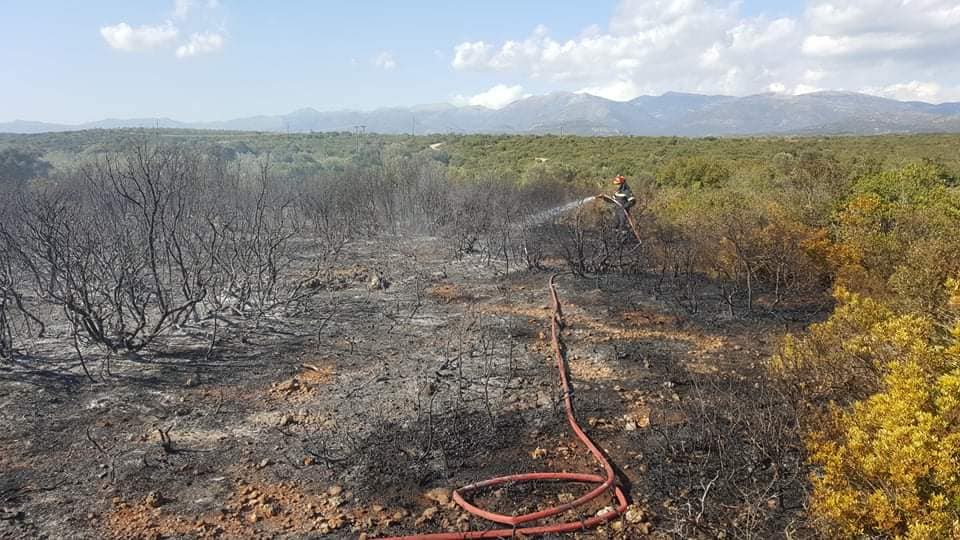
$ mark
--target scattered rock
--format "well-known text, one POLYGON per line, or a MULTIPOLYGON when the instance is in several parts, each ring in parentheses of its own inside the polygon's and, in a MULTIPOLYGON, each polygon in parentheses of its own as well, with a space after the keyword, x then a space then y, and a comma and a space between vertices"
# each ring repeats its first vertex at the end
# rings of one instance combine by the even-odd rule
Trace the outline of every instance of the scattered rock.
POLYGON ((432 521, 436 515, 438 511, 436 507, 427 507, 422 513, 415 523, 418 526, 428 522, 432 521))
POLYGON ((261 513, 267 517, 276 517, 279 513, 279 509, 277 505, 272 503, 261 504, 258 509, 260 513, 261 513))
POLYGON ((285 382, 277 383, 275 386, 276 390, 283 392, 289 392, 297 390, 299 388, 300 384, 299 380, 295 377, 285 382))
POLYGON ((343 489, 340 485, 335 485, 330 487, 327 491, 328 495, 332 497, 338 496, 342 493, 343 489))
POLYGON ((538 391, 537 395, 537 399, 536 403, 538 407, 550 407, 553 405, 553 401, 547 393, 542 391, 538 391))
POLYGON ((372 275, 368 283, 368 289, 372 291, 379 290, 385 290, 390 287, 390 283, 381 273, 377 272, 376 274, 372 275))
POLYGON ((159 491, 151 491, 147 496, 144 501, 145 505, 151 508, 157 508, 165 504, 170 501, 163 496, 159 491))
POLYGON ((635 506, 630 506, 625 513, 625 517, 628 522, 632 524, 638 524, 644 522, 645 518, 645 513, 639 508, 635 506))
POLYGON ((596 512, 595 516, 599 517, 612 512, 615 512, 616 510, 614 507, 610 506, 606 506, 596 512))
POLYGON ((450 491, 444 488, 436 488, 427 492, 424 496, 429 500, 433 501, 442 506, 446 506, 450 501, 451 497, 450 491))

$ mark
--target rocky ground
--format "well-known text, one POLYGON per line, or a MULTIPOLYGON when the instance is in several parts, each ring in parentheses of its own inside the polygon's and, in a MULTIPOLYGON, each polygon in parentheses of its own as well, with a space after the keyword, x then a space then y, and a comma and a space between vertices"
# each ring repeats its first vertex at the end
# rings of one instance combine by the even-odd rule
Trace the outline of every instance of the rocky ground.
MULTIPOLYGON (((86 382, 63 335, 52 334, 25 347, 25 354, 0 366, 0 538, 357 538, 490 527, 462 512, 450 499, 451 488, 507 473, 534 471, 599 471, 567 427, 548 340, 547 272, 502 273, 469 256, 457 261, 435 238, 389 238, 351 244, 335 275, 299 314, 256 321, 212 320, 179 331, 141 356, 112 359, 109 365, 89 350, 97 383, 86 382)), ((653 276, 589 279, 566 276, 560 280, 576 405, 581 423, 617 466, 633 503, 627 516, 598 530, 572 535, 583 538, 694 537, 763 537, 796 529, 805 483, 798 449, 788 435, 774 445, 765 438, 782 427, 762 366, 783 331, 807 323, 811 316, 723 319, 710 310, 691 315, 657 293, 653 276)), ((576 497, 583 485, 525 485, 480 493, 476 502, 502 512, 530 511, 576 497)), ((596 513, 612 501, 604 500, 582 512, 596 513)))

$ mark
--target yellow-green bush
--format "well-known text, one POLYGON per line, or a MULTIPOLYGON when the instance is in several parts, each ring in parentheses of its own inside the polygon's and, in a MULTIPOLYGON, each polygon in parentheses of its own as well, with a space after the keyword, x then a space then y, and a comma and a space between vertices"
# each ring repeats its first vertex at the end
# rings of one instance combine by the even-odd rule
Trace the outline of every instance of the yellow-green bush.
POLYGON ((956 537, 960 532, 960 368, 954 367, 938 375, 928 365, 956 364, 960 346, 956 343, 946 349, 917 342, 912 359, 893 362, 888 368, 881 391, 846 412, 836 412, 828 428, 814 433, 809 441, 812 462, 821 468, 813 479, 812 516, 825 534, 842 538, 876 535, 924 539, 956 537))
POLYGON ((814 468, 810 517, 824 536, 840 538, 868 537, 945 538, 960 536, 960 324, 955 314, 960 306, 960 280, 949 280, 945 288, 952 293, 941 307, 953 313, 954 326, 946 328, 928 316, 898 313, 878 301, 838 289, 836 311, 826 322, 813 326, 804 338, 788 338, 774 362, 774 368, 797 388, 807 403, 823 413, 806 416, 807 443, 814 468))

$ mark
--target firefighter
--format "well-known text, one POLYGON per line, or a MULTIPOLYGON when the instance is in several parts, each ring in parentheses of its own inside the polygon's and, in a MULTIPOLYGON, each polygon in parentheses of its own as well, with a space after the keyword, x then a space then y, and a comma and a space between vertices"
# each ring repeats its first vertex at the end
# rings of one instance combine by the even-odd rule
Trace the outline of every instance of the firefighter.
POLYGON ((632 191, 628 185, 624 176, 619 175, 614 178, 614 184, 618 187, 614 194, 614 199, 618 206, 616 211, 617 219, 617 227, 620 232, 625 232, 628 225, 627 212, 635 205, 636 201, 632 191))

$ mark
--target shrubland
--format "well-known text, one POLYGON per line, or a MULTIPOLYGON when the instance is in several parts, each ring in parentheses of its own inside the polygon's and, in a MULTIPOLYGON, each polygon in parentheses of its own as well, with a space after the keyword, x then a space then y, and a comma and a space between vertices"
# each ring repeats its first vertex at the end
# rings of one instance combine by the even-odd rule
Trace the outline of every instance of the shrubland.
POLYGON ((84 345, 97 345, 106 359, 120 352, 145 352, 173 328, 224 315, 255 319, 279 312, 295 312, 303 301, 323 290, 342 247, 353 239, 413 233, 442 237, 451 257, 473 256, 503 272, 562 266, 582 276, 617 274, 652 279, 656 294, 691 315, 748 321, 820 318, 805 331, 785 337, 770 365, 763 409, 752 415, 772 438, 753 437, 753 452, 786 460, 794 446, 804 448, 810 489, 807 518, 818 535, 841 538, 862 537, 940 538, 960 535, 960 162, 955 151, 959 137, 950 135, 825 138, 714 139, 464 136, 356 138, 353 134, 276 135, 162 130, 146 138, 139 131, 117 131, 0 138, 0 191, 0 355, 17 355, 19 340, 43 334, 48 313, 60 313, 68 323, 78 357, 84 345), (601 190, 613 174, 627 174, 641 202, 635 211, 641 242, 623 238, 608 207, 594 200, 560 216, 542 212, 601 190))

